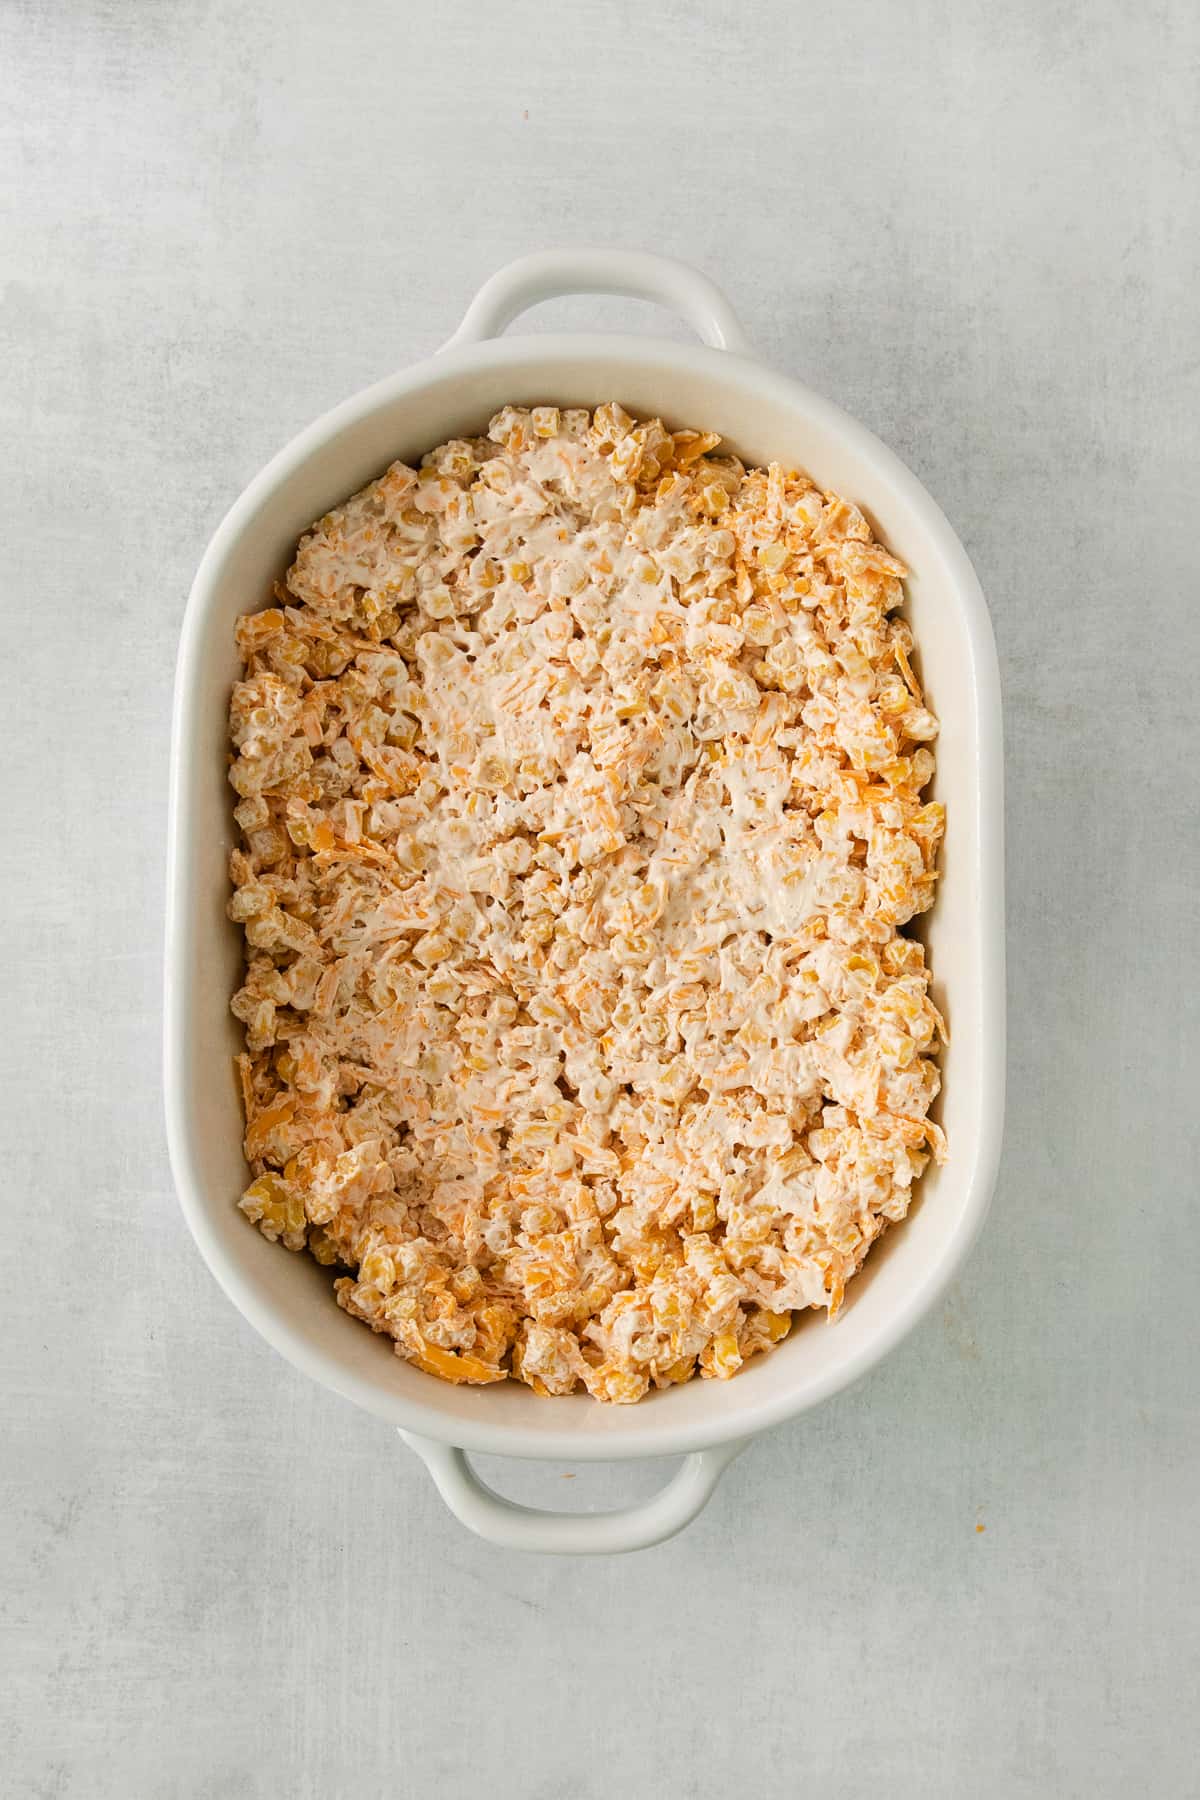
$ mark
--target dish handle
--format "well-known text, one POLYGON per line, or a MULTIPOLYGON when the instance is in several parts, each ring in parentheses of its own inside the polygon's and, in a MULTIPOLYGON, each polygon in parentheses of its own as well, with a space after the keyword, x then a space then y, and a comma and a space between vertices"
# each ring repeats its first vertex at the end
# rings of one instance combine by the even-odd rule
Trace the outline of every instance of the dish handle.
POLYGON ((650 253, 609 249, 561 249, 531 254, 514 260, 494 273, 474 297, 457 331, 442 348, 449 349, 499 336, 523 311, 548 299, 578 293, 612 294, 657 303, 682 317, 708 346, 748 356, 754 352, 728 299, 707 276, 679 260, 650 253))
POLYGON ((527 1507, 504 1498, 483 1482, 475 1472, 464 1450, 400 1429, 399 1436, 423 1459, 447 1507, 461 1523, 484 1539, 503 1548, 554 1554, 582 1555, 623 1553, 647 1548, 676 1534, 695 1518, 713 1494, 723 1471, 747 1445, 748 1438, 689 1454, 674 1477, 649 1500, 627 1508, 594 1514, 559 1513, 527 1507))

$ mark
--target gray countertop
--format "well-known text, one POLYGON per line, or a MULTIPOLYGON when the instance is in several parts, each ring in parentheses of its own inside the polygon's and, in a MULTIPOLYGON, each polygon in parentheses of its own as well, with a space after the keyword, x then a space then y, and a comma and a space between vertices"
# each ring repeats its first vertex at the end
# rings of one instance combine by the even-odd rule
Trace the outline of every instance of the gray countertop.
MULTIPOLYGON (((1195 1794, 1197 1282, 1196 730, 1200 15, 1191 4, 713 4, 241 6, 15 2, 3 21, 3 600, 9 659, 3 893, 5 1309, 0 1792, 51 1799, 488 1795, 490 1800, 821 1793, 825 1800, 1195 1794), (174 647, 192 569, 224 508, 275 447, 337 399, 441 343, 485 275, 521 250, 586 241, 667 250, 700 264, 728 291, 764 356, 861 416, 915 468, 964 538, 992 606, 1006 692, 1011 1093, 1003 1173, 984 1238, 946 1303, 863 1385, 751 1447, 695 1526, 665 1547, 611 1563, 496 1552, 462 1531, 390 1430, 317 1388, 263 1345, 215 1287, 185 1231, 166 1164, 158 1078, 166 753, 174 647)), ((609 1504, 649 1489, 653 1469, 490 1469, 524 1499, 609 1504)), ((635 305, 575 299, 523 324, 683 328, 635 305)))

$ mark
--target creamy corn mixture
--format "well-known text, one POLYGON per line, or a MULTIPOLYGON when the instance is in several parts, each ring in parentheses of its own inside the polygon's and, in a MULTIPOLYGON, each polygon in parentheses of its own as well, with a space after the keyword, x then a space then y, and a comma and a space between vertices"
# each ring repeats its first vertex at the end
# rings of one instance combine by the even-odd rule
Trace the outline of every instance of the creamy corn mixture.
POLYGON ((668 430, 606 404, 595 411, 504 408, 483 438, 445 443, 414 469, 399 464, 311 528, 272 607, 239 620, 243 672, 230 707, 238 826, 230 914, 246 932, 246 978, 232 1005, 247 1034, 240 1069, 252 1179, 240 1206, 268 1237, 341 1268, 337 1299, 424 1371, 457 1382, 525 1381, 537 1392, 627 1403, 696 1374, 724 1379, 785 1337, 797 1310, 839 1310, 847 1284, 888 1222, 904 1218, 915 1178, 944 1145, 927 1112, 939 1086, 924 950, 901 929, 932 902, 943 808, 923 800, 936 728, 912 671, 899 561, 878 544, 857 507, 790 468, 746 469, 706 433, 668 430))

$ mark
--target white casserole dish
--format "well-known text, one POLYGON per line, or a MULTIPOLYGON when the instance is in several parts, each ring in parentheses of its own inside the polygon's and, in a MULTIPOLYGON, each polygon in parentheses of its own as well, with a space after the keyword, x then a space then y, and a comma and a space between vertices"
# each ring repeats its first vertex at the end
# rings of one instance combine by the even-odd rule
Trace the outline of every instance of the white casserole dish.
POLYGON ((443 352, 360 393, 304 431, 250 484, 219 527, 196 574, 182 630, 174 705, 165 973, 165 1097, 171 1163, 186 1219, 213 1273, 248 1320, 301 1370, 401 1429, 460 1520, 506 1546, 565 1552, 633 1550, 684 1526, 708 1499, 722 1470, 753 1436, 832 1395, 876 1364, 933 1305, 963 1261, 987 1210, 1001 1148, 1004 1066, 1002 739, 997 663, 987 608, 968 558, 938 507, 899 459, 837 407, 755 362, 727 302, 702 275, 668 259, 629 253, 567 250, 518 260, 488 281, 443 352), (447 1386, 415 1369, 334 1304, 328 1272, 267 1242, 235 1206, 247 1178, 233 1062, 241 1037, 228 1005, 240 970, 241 932, 225 919, 233 796, 226 779, 227 700, 237 673, 233 621, 263 603, 307 524, 401 457, 410 460, 451 437, 480 431, 504 403, 592 406, 609 399, 673 425, 717 430, 748 463, 792 462, 861 505, 881 539, 911 567, 908 607, 930 703, 941 721, 935 788, 949 819, 938 901, 923 925, 935 977, 933 994, 952 1028, 938 1115, 949 1137, 950 1162, 925 1174, 909 1217, 874 1248, 835 1327, 809 1314, 782 1346, 726 1383, 694 1380, 627 1408, 606 1408, 586 1396, 549 1400, 516 1383, 482 1389, 447 1386), (514 1506, 477 1481, 465 1452, 572 1461, 687 1455, 681 1471, 649 1502, 619 1513, 556 1515, 514 1506), (696 328, 704 347, 615 335, 497 336, 528 305, 568 292, 625 293, 673 307, 696 328))

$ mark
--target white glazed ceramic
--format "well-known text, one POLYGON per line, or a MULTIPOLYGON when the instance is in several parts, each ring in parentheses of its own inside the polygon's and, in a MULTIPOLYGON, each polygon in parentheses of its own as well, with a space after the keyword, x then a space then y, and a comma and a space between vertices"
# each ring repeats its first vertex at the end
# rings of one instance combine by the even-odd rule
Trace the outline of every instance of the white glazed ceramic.
POLYGON ((621 252, 563 251, 521 259, 489 280, 442 353, 351 398, 294 439, 247 488, 217 530, 197 573, 184 620, 175 691, 165 971, 165 1097, 171 1160, 182 1206, 204 1258, 235 1304, 268 1341, 309 1375, 400 1428, 459 1519, 502 1546, 577 1553, 642 1548, 679 1530, 704 1506, 725 1466, 752 1437, 839 1391, 875 1365, 930 1309, 964 1260, 988 1207, 1001 1145, 1004 1063, 1002 744, 998 673, 988 612, 969 560, 938 507, 896 456, 836 406, 755 361, 726 300, 701 274, 665 258, 621 252), (947 804, 947 834, 937 906, 924 923, 938 1000, 952 1029, 938 1114, 949 1138, 950 1162, 925 1176, 909 1218, 874 1248, 836 1325, 808 1314, 782 1346, 725 1384, 699 1380, 653 1394, 635 1408, 607 1408, 584 1396, 546 1400, 516 1382, 488 1388, 451 1387, 419 1372, 333 1303, 328 1272, 267 1242, 236 1210, 246 1179, 233 1062, 240 1036, 227 1004, 238 977, 241 934, 224 918, 233 799, 225 777, 228 692, 237 672, 232 625, 238 614, 262 605, 303 529, 398 457, 411 460, 450 437, 479 432, 504 403, 592 406, 609 399, 671 424, 717 430, 748 463, 794 463, 861 504, 881 538, 911 567, 908 606, 930 702, 941 721, 935 794, 947 804), (681 1470, 649 1503, 613 1514, 557 1515, 514 1506, 477 1481, 468 1451, 570 1462, 687 1455, 681 1470), (703 348, 618 335, 497 336, 525 307, 572 292, 620 293, 675 308, 704 339, 703 348))

